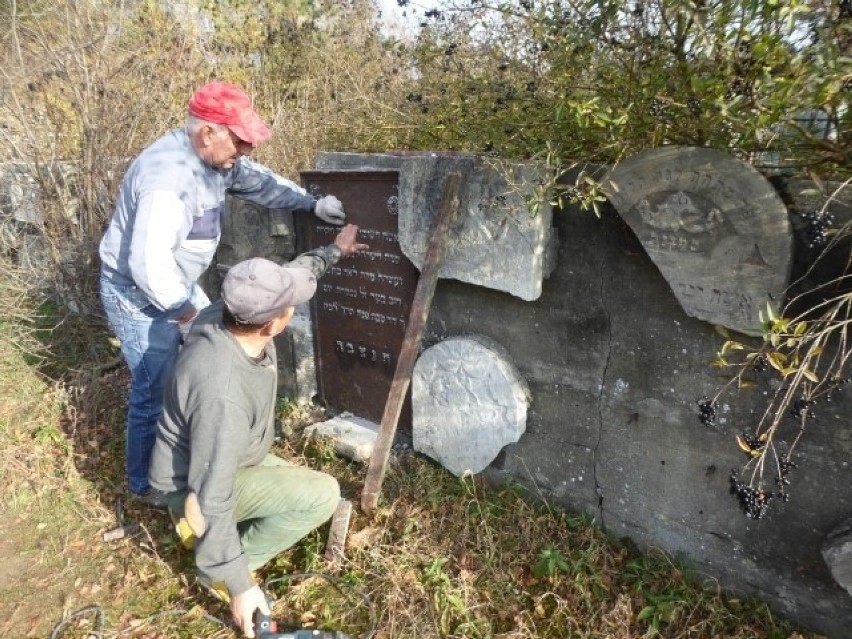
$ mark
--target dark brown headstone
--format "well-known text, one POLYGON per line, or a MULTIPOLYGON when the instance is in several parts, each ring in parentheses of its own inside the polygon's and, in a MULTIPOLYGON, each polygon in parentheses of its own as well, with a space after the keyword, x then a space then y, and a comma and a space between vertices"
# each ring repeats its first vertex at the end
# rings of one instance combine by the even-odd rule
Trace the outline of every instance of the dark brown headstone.
MULTIPOLYGON (((311 306, 316 356, 318 397, 332 408, 380 423, 403 340, 419 272, 400 250, 397 217, 398 175, 396 171, 351 171, 323 172, 315 171, 301 173, 304 187, 314 196, 335 195, 342 201, 349 222, 359 226, 359 241, 369 245, 369 249, 337 263, 321 280, 311 306)), ((332 243, 339 229, 310 216, 297 216, 297 233, 302 251, 332 243)), ((400 432, 411 433, 410 395, 406 400, 399 422, 400 432)))

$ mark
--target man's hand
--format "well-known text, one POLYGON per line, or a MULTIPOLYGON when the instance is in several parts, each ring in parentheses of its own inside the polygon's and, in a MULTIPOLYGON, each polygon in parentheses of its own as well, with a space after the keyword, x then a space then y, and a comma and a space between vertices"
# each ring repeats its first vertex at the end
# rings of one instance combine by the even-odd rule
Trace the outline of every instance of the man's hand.
POLYGON ((353 224, 347 224, 341 230, 335 238, 334 243, 341 251, 344 257, 349 256, 359 251, 369 249, 368 245, 357 242, 357 234, 359 227, 353 224))
POLYGON ((234 620, 245 636, 251 639, 255 637, 253 625, 253 618, 255 611, 259 609, 265 615, 271 615, 271 611, 265 595, 258 585, 254 585, 252 588, 231 598, 230 607, 234 620))
POLYGON ((345 213, 341 202, 335 195, 327 195, 317 200, 314 210, 316 217, 327 223, 335 225, 343 225, 345 218, 345 213))

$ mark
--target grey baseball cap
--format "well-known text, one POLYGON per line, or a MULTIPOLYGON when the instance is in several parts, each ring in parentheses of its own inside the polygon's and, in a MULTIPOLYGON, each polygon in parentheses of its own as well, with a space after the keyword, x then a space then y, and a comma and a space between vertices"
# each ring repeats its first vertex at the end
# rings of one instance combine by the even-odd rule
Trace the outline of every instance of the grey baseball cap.
POLYGON ((310 270, 303 268, 282 266, 264 258, 254 258, 238 263, 229 269, 224 280, 221 292, 225 305, 238 321, 251 324, 262 324, 282 314, 287 308, 306 302, 314 295, 317 285, 316 278, 310 270))

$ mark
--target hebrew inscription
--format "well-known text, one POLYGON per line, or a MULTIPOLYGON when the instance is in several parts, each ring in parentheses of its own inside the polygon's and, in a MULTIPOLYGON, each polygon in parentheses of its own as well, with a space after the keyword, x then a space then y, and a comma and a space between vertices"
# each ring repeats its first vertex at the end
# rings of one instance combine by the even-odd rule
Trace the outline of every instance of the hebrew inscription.
MULTIPOLYGON (((419 274, 413 265, 401 252, 397 227, 397 173, 393 171, 341 171, 337 172, 307 172, 302 174, 306 190, 317 196, 332 194, 341 199, 347 214, 347 221, 359 226, 358 240, 369 245, 368 249, 335 264, 319 282, 317 293, 311 302, 317 355, 318 388, 321 399, 337 410, 347 412, 380 423, 407 324, 414 292, 419 274)), ((297 232, 304 243, 303 250, 332 243, 340 228, 306 216, 297 216, 297 232)), ((400 428, 410 430, 410 399, 400 418, 400 428)))
POLYGON ((681 147, 665 147, 640 153, 616 166, 602 183, 608 197, 634 232, 671 287, 682 307, 691 316, 749 334, 759 333, 759 312, 769 302, 779 304, 788 281, 792 256, 792 236, 786 208, 770 183, 750 165, 712 149, 681 147))

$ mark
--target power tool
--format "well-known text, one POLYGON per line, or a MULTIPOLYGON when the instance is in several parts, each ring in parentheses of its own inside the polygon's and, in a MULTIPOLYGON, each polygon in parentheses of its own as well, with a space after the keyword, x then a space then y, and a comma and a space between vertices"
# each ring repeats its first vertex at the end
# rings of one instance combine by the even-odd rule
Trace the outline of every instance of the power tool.
POLYGON ((254 631, 256 639, 350 639, 347 635, 338 631, 327 631, 315 629, 298 629, 279 632, 277 622, 266 615, 257 610, 254 615, 253 619, 254 625, 254 631))

